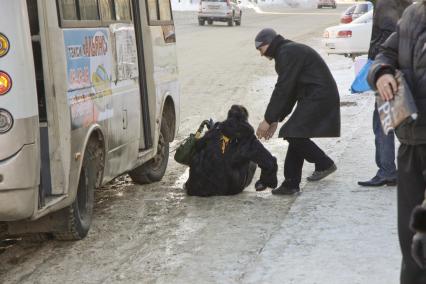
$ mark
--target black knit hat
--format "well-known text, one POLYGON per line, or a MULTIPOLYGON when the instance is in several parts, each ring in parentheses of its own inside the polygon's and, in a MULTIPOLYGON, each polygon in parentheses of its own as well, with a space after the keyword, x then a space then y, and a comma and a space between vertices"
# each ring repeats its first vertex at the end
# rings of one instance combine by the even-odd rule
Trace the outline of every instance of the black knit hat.
POLYGON ((270 44, 277 35, 277 34, 274 29, 269 28, 265 28, 258 33, 255 39, 255 45, 256 49, 258 49, 263 46, 266 45, 270 44))

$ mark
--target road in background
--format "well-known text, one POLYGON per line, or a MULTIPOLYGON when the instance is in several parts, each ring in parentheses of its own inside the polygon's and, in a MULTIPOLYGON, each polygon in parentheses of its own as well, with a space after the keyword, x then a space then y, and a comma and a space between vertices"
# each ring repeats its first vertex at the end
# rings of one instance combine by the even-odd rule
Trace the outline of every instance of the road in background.
POLYGON ((180 80, 182 88, 181 127, 181 134, 184 135, 196 128, 198 123, 208 116, 220 119, 224 117, 229 106, 233 103, 245 104, 252 115, 251 122, 257 122, 262 118, 266 103, 269 99, 271 86, 264 86, 264 90, 257 91, 252 89, 253 83, 258 78, 267 75, 275 77, 273 63, 261 58, 254 46, 254 38, 259 31, 264 28, 273 28, 288 39, 311 44, 313 39, 321 38, 324 30, 327 26, 338 24, 340 16, 347 6, 342 5, 335 9, 294 9, 268 10, 263 8, 265 13, 275 13, 273 14, 259 14, 250 9, 243 11, 242 25, 238 27, 228 27, 226 23, 215 23, 211 26, 198 26, 196 12, 183 12, 175 15, 178 50, 180 80), (207 114, 206 111, 205 104, 209 104, 207 114))

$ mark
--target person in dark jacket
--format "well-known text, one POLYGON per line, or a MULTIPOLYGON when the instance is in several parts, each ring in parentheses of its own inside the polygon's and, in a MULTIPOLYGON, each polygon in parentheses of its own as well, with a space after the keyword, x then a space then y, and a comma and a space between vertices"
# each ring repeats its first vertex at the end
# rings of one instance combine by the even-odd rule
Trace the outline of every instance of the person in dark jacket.
MULTIPOLYGON (((395 147, 395 142, 394 133, 390 132, 387 136, 383 131, 376 104, 373 115, 373 130, 375 137, 375 159, 378 170, 374 177, 367 181, 361 181, 357 183, 362 186, 381 186, 385 185, 392 186, 396 185, 395 147)), ((375 59, 380 47, 395 30, 397 23, 406 7, 411 4, 411 0, 378 0, 375 6, 373 20, 372 35, 368 57, 371 61, 375 59)))
POLYGON ((196 150, 194 155, 191 160, 189 177, 185 185, 188 195, 205 197, 209 196, 226 195, 234 195, 242 192, 252 181, 257 165, 261 168, 260 180, 255 185, 257 191, 265 190, 268 187, 275 188, 277 185, 277 165, 276 158, 269 153, 255 136, 253 127, 248 122, 248 113, 245 107, 237 105, 233 105, 229 111, 227 119, 221 123, 217 123, 200 139, 195 143, 196 150))
POLYGON ((272 29, 264 29, 256 36, 255 45, 261 55, 275 61, 275 68, 278 75, 278 79, 266 110, 264 117, 257 130, 258 137, 268 139, 272 137, 277 129, 278 123, 282 121, 293 111, 293 113, 281 129, 278 136, 288 141, 289 145, 284 167, 284 181, 280 187, 272 191, 273 194, 283 194, 288 195, 299 193, 302 171, 304 160, 315 164, 315 171, 307 180, 316 181, 323 179, 337 169, 335 163, 309 138, 330 137, 340 137, 340 102, 338 90, 332 75, 326 64, 317 52, 305 45, 288 40, 279 35, 272 29))
POLYGON ((369 73, 368 79, 372 88, 377 89, 384 100, 392 100, 398 87, 394 76, 396 68, 401 70, 413 95, 418 111, 418 116, 416 120, 406 121, 396 128, 395 133, 401 143, 398 152, 398 184, 397 188, 398 210, 398 228, 399 238, 402 254, 401 283, 406 284, 426 284, 426 203, 425 199, 426 181, 426 54, 426 2, 424 0, 410 6, 405 11, 395 31, 383 45, 369 73), (411 217, 411 231, 409 226, 411 217))

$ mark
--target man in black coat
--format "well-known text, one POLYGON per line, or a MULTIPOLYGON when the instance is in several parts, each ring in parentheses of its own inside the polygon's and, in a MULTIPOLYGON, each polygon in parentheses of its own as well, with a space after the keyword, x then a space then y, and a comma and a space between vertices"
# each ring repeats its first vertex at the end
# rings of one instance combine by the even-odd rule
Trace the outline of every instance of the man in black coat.
POLYGON ((255 40, 255 46, 260 51, 261 55, 275 61, 275 68, 278 75, 278 80, 276 84, 264 116, 264 121, 260 123, 257 132, 259 138, 271 139, 277 128, 278 122, 283 121, 293 110, 293 113, 281 129, 278 136, 288 141, 289 145, 284 167, 284 182, 280 187, 272 191, 273 194, 284 194, 288 195, 300 192, 300 184, 304 160, 315 164, 315 171, 307 180, 312 181, 317 181, 332 173, 337 169, 332 159, 327 156, 310 138, 329 137, 340 137, 340 100, 336 84, 331 73, 326 64, 317 52, 308 46, 285 39, 271 29, 263 29, 257 36, 255 40))
POLYGON ((377 89, 384 100, 392 100, 397 88, 397 83, 394 76, 396 69, 400 69, 403 73, 414 98, 418 111, 418 118, 413 121, 406 121, 396 128, 395 133, 401 143, 398 153, 398 184, 397 188, 398 210, 398 230, 401 249, 403 258, 401 272, 401 284, 426 284, 426 203, 425 199, 426 181, 426 28, 426 1, 424 0, 407 7, 394 33, 389 38, 384 44, 369 73, 368 79, 372 88, 377 89), (411 217, 411 231, 409 227, 411 217))
POLYGON ((248 112, 243 106, 235 105, 229 110, 227 119, 220 123, 215 124, 201 139, 196 142, 196 151, 191 161, 189 178, 185 185, 188 195, 205 197, 209 196, 226 195, 232 195, 240 193, 250 184, 254 175, 257 164, 261 169, 260 179, 256 184, 256 191, 264 190, 267 187, 275 188, 277 185, 277 165, 276 158, 272 156, 268 150, 267 151, 255 136, 253 127, 248 123, 248 112))
MULTIPOLYGON (((362 186, 381 186, 385 185, 392 186, 396 185, 395 147, 395 142, 394 133, 390 132, 387 136, 383 131, 376 104, 373 115, 373 130, 375 137, 375 159, 378 170, 375 176, 371 179, 367 181, 361 181, 357 183, 362 186)), ((371 61, 375 59, 380 47, 395 30, 397 23, 406 7, 408 7, 411 2, 410 0, 378 0, 374 10, 372 35, 368 57, 371 61)))

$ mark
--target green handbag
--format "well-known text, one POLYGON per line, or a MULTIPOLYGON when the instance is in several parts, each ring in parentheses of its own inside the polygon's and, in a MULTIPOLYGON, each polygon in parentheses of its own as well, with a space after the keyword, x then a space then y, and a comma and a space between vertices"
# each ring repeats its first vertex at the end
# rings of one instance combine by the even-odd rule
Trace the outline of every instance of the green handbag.
POLYGON ((195 147, 196 141, 200 138, 205 126, 209 129, 210 129, 212 122, 213 121, 206 120, 201 123, 201 124, 199 128, 195 134, 190 134, 189 137, 184 140, 178 147, 174 156, 175 161, 181 164, 189 166, 191 162, 192 157, 195 151, 195 147))

